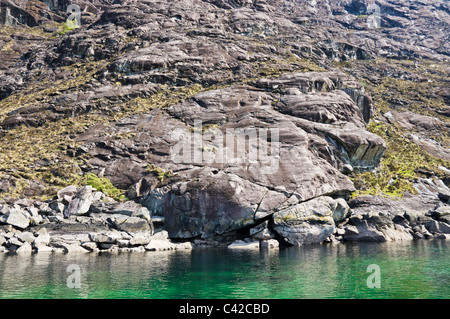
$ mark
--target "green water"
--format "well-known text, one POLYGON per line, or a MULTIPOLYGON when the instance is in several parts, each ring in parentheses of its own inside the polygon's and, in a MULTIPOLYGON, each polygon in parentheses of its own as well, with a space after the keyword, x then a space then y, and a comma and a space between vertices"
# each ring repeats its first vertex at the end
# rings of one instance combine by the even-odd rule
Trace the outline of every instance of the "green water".
POLYGON ((265 298, 295 299, 300 298, 450 298, 450 253, 448 241, 415 241, 406 243, 320 245, 305 247, 292 247, 275 251, 233 251, 225 249, 196 249, 190 252, 155 252, 137 253, 65 255, 61 254, 38 254, 26 256, 0 254, 0 298, 248 298, 252 299, 265 298), (372 274, 367 272, 369 264, 377 264, 380 268, 380 288, 367 288, 367 278, 372 274), (69 288, 66 283, 69 275, 67 268, 71 263, 79 266, 80 288, 69 288))

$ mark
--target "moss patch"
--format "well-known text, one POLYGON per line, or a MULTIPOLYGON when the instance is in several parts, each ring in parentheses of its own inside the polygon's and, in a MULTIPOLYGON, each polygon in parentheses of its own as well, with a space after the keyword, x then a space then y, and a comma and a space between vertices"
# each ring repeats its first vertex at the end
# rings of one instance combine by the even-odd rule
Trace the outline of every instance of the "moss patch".
POLYGON ((82 185, 90 185, 98 191, 100 191, 109 196, 117 200, 122 201, 128 200, 125 196, 125 191, 114 187, 110 180, 106 178, 101 178, 96 175, 92 173, 86 173, 80 183, 82 185))
POLYGON ((174 176, 173 172, 169 170, 166 170, 157 166, 153 164, 149 164, 146 170, 146 172, 153 175, 158 178, 159 181, 162 182, 166 179, 172 176, 174 176))

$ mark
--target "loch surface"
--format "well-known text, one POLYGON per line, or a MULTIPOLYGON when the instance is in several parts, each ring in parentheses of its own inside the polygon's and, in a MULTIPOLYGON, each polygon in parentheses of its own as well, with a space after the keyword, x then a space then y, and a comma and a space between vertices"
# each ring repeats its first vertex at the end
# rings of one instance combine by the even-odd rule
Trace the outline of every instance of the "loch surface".
POLYGON ((265 250, 255 251, 208 248, 200 248, 189 251, 149 252, 142 253, 60 254, 53 253, 24 256, 0 253, 0 298, 43 298, 47 299, 70 298, 229 298, 248 298, 252 299, 267 298, 300 299, 305 298, 450 298, 450 267, 449 242, 444 240, 379 243, 353 243, 284 248, 272 251, 265 250), (379 288, 370 286, 379 281, 379 288), (377 278, 376 269, 380 272, 377 278))

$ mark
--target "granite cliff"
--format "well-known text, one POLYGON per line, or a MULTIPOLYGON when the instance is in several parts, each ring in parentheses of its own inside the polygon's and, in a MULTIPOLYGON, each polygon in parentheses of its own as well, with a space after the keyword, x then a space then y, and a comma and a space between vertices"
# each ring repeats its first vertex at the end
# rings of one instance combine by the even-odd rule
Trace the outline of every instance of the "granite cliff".
POLYGON ((32 247, 70 250, 93 250, 155 248, 156 240, 190 241, 196 245, 221 244, 244 238, 243 246, 254 241, 274 240, 293 245, 346 241, 379 241, 421 238, 446 238, 449 233, 449 144, 450 4, 446 1, 370 0, 283 0, 76 1, 0 0, 0 224, 4 249, 17 250, 26 242, 32 247), (40 235, 47 236, 47 230, 54 239, 35 244, 40 235), (80 13, 67 12, 68 6, 75 4, 80 13))

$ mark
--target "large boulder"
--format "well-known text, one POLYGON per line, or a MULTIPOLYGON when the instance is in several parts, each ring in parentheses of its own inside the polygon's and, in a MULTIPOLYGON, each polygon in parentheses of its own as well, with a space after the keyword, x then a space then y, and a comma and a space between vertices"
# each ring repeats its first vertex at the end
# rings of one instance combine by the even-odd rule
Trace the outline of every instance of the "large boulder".
POLYGON ((432 220, 434 221, 430 221, 425 224, 425 228, 432 233, 437 233, 450 234, 450 225, 447 223, 440 221, 432 220))
POLYGON ((48 246, 50 242, 50 236, 46 229, 47 228, 42 228, 36 232, 37 237, 34 239, 33 244, 34 247, 39 248, 43 246, 48 246))
POLYGON ((385 213, 372 213, 353 215, 350 219, 349 224, 354 226, 346 228, 346 231, 344 235, 345 240, 359 242, 379 242, 405 240, 412 240, 414 232, 406 225, 402 225, 399 223, 394 223, 395 219, 385 213))
POLYGON ((31 254, 32 252, 32 247, 30 243, 26 242, 18 248, 15 252, 19 254, 31 254))
POLYGON ((135 217, 131 216, 132 217, 121 215, 119 216, 115 216, 107 219, 110 221, 112 227, 120 231, 131 232, 144 231, 152 233, 154 229, 151 220, 150 222, 145 219, 139 217, 135 217))
POLYGON ((35 237, 31 232, 25 231, 20 233, 14 234, 16 235, 14 236, 23 242, 28 242, 30 244, 34 242, 35 238, 35 237))
POLYGON ((187 250, 192 249, 192 244, 189 242, 178 243, 174 243, 169 240, 168 233, 167 231, 160 231, 149 237, 149 243, 145 246, 145 250, 152 251, 178 250, 187 250))
POLYGON ((336 200, 331 197, 324 196, 281 209, 277 211, 273 214, 273 230, 281 236, 288 243, 292 245, 316 244, 322 242, 334 233, 335 229, 335 223, 333 217, 334 211, 338 205, 336 200))
POLYGON ((28 227, 30 223, 30 216, 26 212, 13 208, 11 208, 7 214, 5 220, 4 218, 4 222, 8 224, 16 227, 22 229, 24 229, 28 227))
POLYGON ((65 208, 63 213, 65 218, 66 218, 72 215, 79 216, 86 215, 89 211, 94 199, 93 188, 90 186, 84 186, 79 190, 70 202, 65 208))
POLYGON ((145 203, 153 215, 162 215, 165 219, 164 227, 168 231, 170 238, 191 238, 196 236, 209 237, 215 235, 220 235, 253 225, 258 220, 268 216, 275 205, 281 202, 284 196, 267 190, 234 175, 221 172, 213 174, 205 170, 197 175, 203 177, 196 181, 178 183, 168 189, 163 189, 163 193, 154 192, 152 197, 149 197, 145 203))
POLYGON ((116 231, 111 231, 111 232, 91 233, 89 233, 89 237, 90 241, 100 244, 115 244, 118 240, 122 239, 122 237, 120 233, 116 231))
POLYGON ((73 198, 78 193, 79 189, 75 185, 71 185, 62 189, 57 192, 57 197, 58 201, 62 202, 63 201, 70 202, 73 198))

